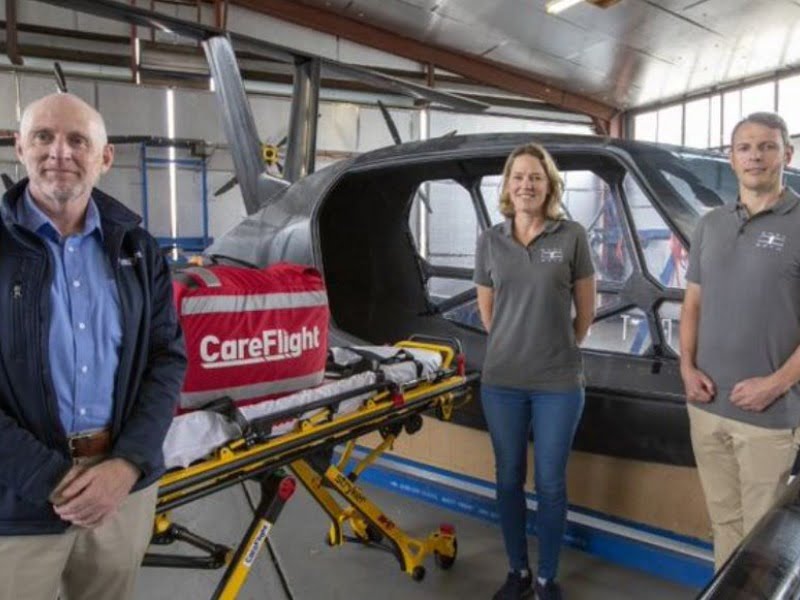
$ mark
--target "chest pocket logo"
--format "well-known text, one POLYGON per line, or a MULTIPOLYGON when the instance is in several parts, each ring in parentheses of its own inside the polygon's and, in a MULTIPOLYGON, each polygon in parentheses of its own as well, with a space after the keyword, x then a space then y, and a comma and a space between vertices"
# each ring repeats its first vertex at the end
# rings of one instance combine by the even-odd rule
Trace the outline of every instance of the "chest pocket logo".
POLYGON ((786 235, 781 234, 763 231, 765 232, 761 232, 756 242, 756 247, 771 250, 777 252, 782 252, 786 242, 786 235))
POLYGON ((122 267, 131 267, 135 266, 137 262, 143 258, 143 255, 141 251, 135 251, 133 255, 129 257, 119 257, 119 265, 122 267))
POLYGON ((540 261, 543 263, 563 263, 563 251, 558 248, 543 248, 540 252, 540 261))

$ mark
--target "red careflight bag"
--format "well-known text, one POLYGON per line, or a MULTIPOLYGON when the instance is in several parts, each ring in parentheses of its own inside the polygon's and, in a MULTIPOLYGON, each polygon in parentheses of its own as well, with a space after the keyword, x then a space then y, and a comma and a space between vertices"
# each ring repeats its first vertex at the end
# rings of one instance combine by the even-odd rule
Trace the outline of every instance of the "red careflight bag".
POLYGON ((326 291, 320 274, 315 268, 281 262, 264 269, 217 265, 206 267, 191 267, 178 272, 173 277, 174 296, 186 343, 188 366, 179 404, 178 413, 196 409, 220 397, 229 396, 239 405, 249 404, 321 384, 326 360, 329 311, 326 291))

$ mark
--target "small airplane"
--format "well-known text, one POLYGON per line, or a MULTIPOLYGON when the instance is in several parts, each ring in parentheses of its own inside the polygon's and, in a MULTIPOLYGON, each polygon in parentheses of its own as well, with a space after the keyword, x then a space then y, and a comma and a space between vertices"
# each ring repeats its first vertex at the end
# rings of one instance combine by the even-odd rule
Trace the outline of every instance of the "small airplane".
MULTIPOLYGON (((689 241, 700 215, 736 197, 737 184, 725 157, 711 152, 592 136, 512 134, 454 135, 386 147, 339 161, 313 173, 314 137, 320 68, 328 68, 434 102, 450 103, 464 110, 482 110, 480 104, 314 56, 310 56, 110 0, 44 0, 48 3, 149 27, 155 26, 200 40, 207 56, 248 216, 214 244, 207 252, 260 266, 285 261, 315 265, 325 276, 330 301, 333 343, 387 343, 416 333, 461 339, 470 369, 480 369, 487 339, 477 314, 475 288, 471 282, 474 246, 478 233, 502 219, 495 207, 503 164, 511 150, 522 143, 539 142, 552 153, 565 179, 564 209, 587 229, 598 280, 598 314, 583 350, 588 400, 574 447, 588 452, 675 465, 693 465, 678 357, 678 320, 683 293, 689 241), (296 63, 295 90, 283 179, 267 175, 256 131, 231 44, 296 63), (420 231, 438 231, 437 237, 415 236, 420 231)), ((472 427, 485 427, 478 402, 457 413, 456 421, 472 427)), ((788 170, 787 183, 800 191, 800 171, 788 170)), ((782 242, 776 237, 763 242, 771 247, 782 242)))

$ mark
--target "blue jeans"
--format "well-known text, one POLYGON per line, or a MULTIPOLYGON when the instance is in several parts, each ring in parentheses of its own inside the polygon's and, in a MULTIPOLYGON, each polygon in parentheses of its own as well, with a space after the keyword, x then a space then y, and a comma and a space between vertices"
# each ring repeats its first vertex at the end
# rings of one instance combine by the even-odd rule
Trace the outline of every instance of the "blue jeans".
POLYGON ((538 577, 554 579, 557 572, 561 545, 565 527, 567 506, 566 491, 566 465, 575 432, 584 407, 584 390, 580 388, 566 392, 546 392, 485 385, 481 385, 481 402, 489 430, 495 455, 497 503, 506 550, 512 570, 528 569, 526 525, 526 502, 524 489, 527 467, 527 454, 529 434, 532 428, 534 443, 534 479, 538 502, 536 525, 539 546, 538 577))

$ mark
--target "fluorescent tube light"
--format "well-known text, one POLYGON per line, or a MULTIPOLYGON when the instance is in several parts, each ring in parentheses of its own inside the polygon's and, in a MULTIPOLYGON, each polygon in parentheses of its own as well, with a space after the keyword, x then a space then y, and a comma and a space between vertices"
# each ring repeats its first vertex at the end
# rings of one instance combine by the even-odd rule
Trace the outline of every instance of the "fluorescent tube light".
POLYGON ((546 12, 550 14, 557 14, 568 8, 577 4, 584 0, 550 0, 546 5, 546 12))

